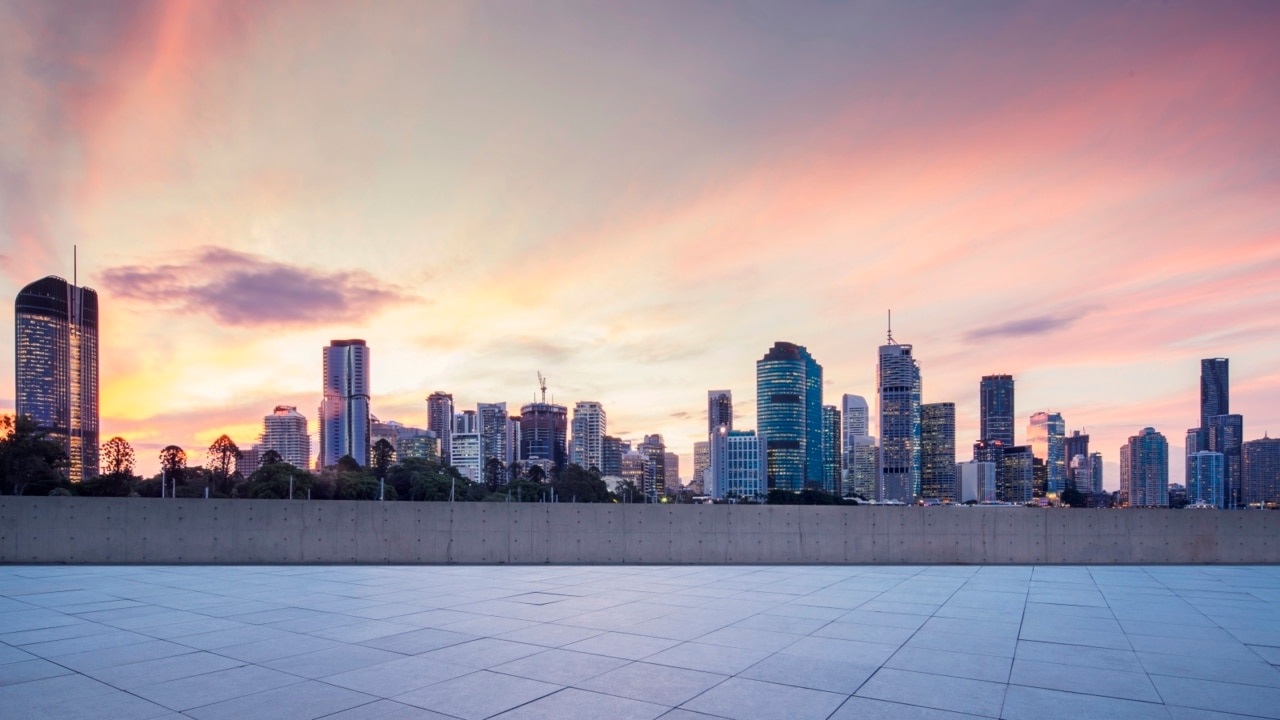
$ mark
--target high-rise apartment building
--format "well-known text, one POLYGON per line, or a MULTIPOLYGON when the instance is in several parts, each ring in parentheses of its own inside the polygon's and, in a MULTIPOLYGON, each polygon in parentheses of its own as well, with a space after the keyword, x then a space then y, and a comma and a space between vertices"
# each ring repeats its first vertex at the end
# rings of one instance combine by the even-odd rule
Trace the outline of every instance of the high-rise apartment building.
POLYGON ((97 476, 99 471, 99 408, 98 299, 95 290, 74 285, 61 278, 50 276, 27 285, 17 295, 15 305, 15 408, 17 414, 27 416, 54 441, 61 445, 69 458, 68 480, 76 482, 97 476))
POLYGON ((478 427, 477 431, 480 436, 482 465, 486 465, 490 459, 496 459, 505 465, 510 463, 511 453, 508 444, 510 438, 508 426, 509 417, 505 401, 496 403, 478 403, 476 414, 478 427))
POLYGON ((708 394, 708 434, 715 432, 718 427, 723 426, 733 430, 733 413, 732 394, 730 390, 710 390, 708 394))
POLYGON ((1004 447, 1002 455, 1002 467, 997 470, 998 480, 997 495, 1001 501, 1019 504, 1030 502, 1034 498, 1035 462, 1030 446, 1004 447), (998 486, 1003 482, 1003 487, 998 486))
POLYGON ((1070 436, 1065 437, 1063 442, 1064 448, 1063 454, 1065 463, 1065 483, 1074 485, 1078 491, 1086 493, 1092 492, 1092 476, 1088 473, 1089 465, 1089 435, 1077 430, 1072 432, 1070 436))
POLYGON ((563 469, 567 461, 567 440, 568 412, 565 406, 542 402, 535 402, 521 406, 521 449, 520 458, 522 462, 542 464, 546 469, 563 469))
POLYGON ((1242 449, 1244 477, 1243 492, 1245 502, 1250 505, 1273 506, 1280 503, 1280 439, 1273 439, 1264 435, 1264 438, 1245 442, 1242 449))
POLYGON ((1186 494, 1188 503, 1193 504, 1201 503, 1217 507, 1223 507, 1224 496, 1223 491, 1223 455, 1219 452, 1199 451, 1187 456, 1186 494))
POLYGON ((670 487, 677 490, 682 486, 679 468, 679 455, 670 451, 664 453, 664 476, 670 487))
POLYGON ((602 440, 602 459, 600 469, 603 477, 622 477, 622 445, 619 438, 605 435, 602 440))
POLYGON ((453 433, 479 434, 479 423, 477 411, 473 410, 464 410, 454 415, 453 433))
POLYGON ((1246 503, 1242 490, 1243 470, 1243 420, 1241 415, 1235 414, 1209 416, 1207 428, 1203 434, 1206 440, 1206 450, 1222 453, 1224 458, 1223 479, 1225 507, 1231 509, 1244 507, 1246 503))
POLYGON ((666 488, 665 461, 666 448, 661 435, 645 435, 643 442, 638 447, 639 452, 643 458, 644 468, 638 488, 642 493, 652 501, 656 502, 664 496, 666 488))
POLYGON ((1130 439, 1121 449, 1121 493, 1126 496, 1129 507, 1168 507, 1168 446, 1166 438, 1149 426, 1130 439))
MULTIPOLYGON (((451 435, 451 465, 455 468, 465 477, 473 482, 482 483, 485 479, 483 471, 484 463, 481 453, 481 437, 479 433, 474 431, 475 423, 461 425, 464 431, 460 431, 457 425, 451 435)), ((465 411, 473 420, 475 411, 465 411)), ((457 418, 464 418, 461 413, 457 418)))
POLYGON ((1031 416, 1027 430, 1027 443, 1032 448, 1033 456, 1044 462, 1046 479, 1045 487, 1047 494, 1058 494, 1066 489, 1067 467, 1067 460, 1065 442, 1065 423, 1060 413, 1040 411, 1031 416))
POLYGON ((508 466, 519 462, 521 449, 521 424, 519 416, 509 416, 507 420, 507 434, 508 438, 507 442, 508 456, 507 461, 508 466))
POLYGON ((845 497, 854 496, 869 500, 875 499, 877 494, 879 459, 879 449, 875 438, 871 436, 854 436, 852 449, 847 451, 849 458, 849 469, 844 486, 845 497))
POLYGON ((1091 477, 1093 483, 1092 494, 1104 494, 1103 471, 1104 466, 1101 452, 1092 452, 1089 457, 1089 465, 1091 477))
POLYGON ((796 491, 808 487, 821 487, 823 474, 822 417, 822 369, 804 347, 787 342, 777 342, 757 364, 757 416, 758 432, 765 437, 768 444, 768 475, 770 488, 796 491))
POLYGON ((922 466, 921 374, 918 364, 912 354, 912 346, 895 343, 890 336, 889 344, 880 347, 877 371, 877 394, 879 410, 880 448, 876 499, 881 500, 893 500, 911 503, 920 494, 922 466))
POLYGON ((733 498, 763 501, 767 496, 767 444, 765 438, 759 436, 753 431, 731 431, 725 426, 710 435, 709 446, 709 466, 704 478, 704 494, 719 499, 733 498))
POLYGON ((283 461, 303 470, 311 469, 311 448, 307 418, 297 411, 296 406, 275 406, 272 414, 265 416, 263 422, 263 429, 259 442, 261 452, 272 450, 279 454, 283 461))
POLYGON ((603 444, 607 429, 607 415, 601 403, 590 401, 576 402, 572 423, 572 435, 570 451, 570 462, 577 464, 584 468, 595 468, 603 473, 604 464, 603 453, 603 444))
POLYGON ((710 441, 694 442, 692 482, 694 485, 703 484, 706 478, 706 473, 710 463, 710 441))
POLYGON ((980 440, 1000 441, 1006 449, 1015 445, 1014 430, 1015 406, 1014 379, 1010 374, 982 376, 980 387, 980 440))
POLYGON ((369 465, 371 420, 370 409, 370 350, 363 339, 333 340, 323 351, 323 399, 319 410, 320 460, 321 467, 334 466, 343 456, 349 456, 362 466, 369 465))
POLYGON ((922 427, 921 478, 920 498, 936 500, 953 500, 957 499, 956 478, 956 447, 955 404, 950 402, 925 404, 921 406, 922 427))
POLYGON ((842 496, 842 433, 840 409, 833 405, 823 405, 822 410, 822 438, 823 460, 822 489, 826 492, 842 496))
POLYGON ((441 391, 435 391, 427 398, 428 412, 428 430, 435 433, 438 439, 441 459, 445 464, 449 464, 451 459, 451 437, 455 413, 452 395, 441 391))
POLYGON ((1201 359, 1200 396, 1200 427, 1204 429, 1208 428, 1212 417, 1230 414, 1229 371, 1229 360, 1225 358, 1201 359))

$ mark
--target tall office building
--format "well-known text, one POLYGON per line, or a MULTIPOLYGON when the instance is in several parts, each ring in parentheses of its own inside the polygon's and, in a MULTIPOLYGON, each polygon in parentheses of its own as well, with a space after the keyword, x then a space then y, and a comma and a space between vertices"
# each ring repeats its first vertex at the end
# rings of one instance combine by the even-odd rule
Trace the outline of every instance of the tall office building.
POLYGON ((922 427, 921 478, 920 498, 938 500, 956 500, 956 447, 955 404, 950 402, 925 404, 921 406, 922 427))
POLYGON ((261 452, 272 450, 279 454, 283 461, 303 470, 311 469, 311 450, 307 418, 297 411, 296 407, 280 405, 274 408, 272 414, 265 416, 263 422, 263 429, 259 442, 261 452))
POLYGON ((1100 452, 1092 452, 1089 457, 1089 463, 1091 478, 1093 483, 1092 494, 1104 494, 1104 489, 1103 460, 1100 452))
POLYGON ((656 502, 664 496, 666 488, 665 461, 666 448, 661 435, 656 434, 645 436, 638 449, 643 459, 644 468, 638 488, 651 501, 656 502))
POLYGON ((854 436, 852 449, 847 451, 849 458, 849 469, 844 487, 845 497, 854 496, 869 500, 876 499, 877 493, 879 458, 879 449, 875 438, 871 436, 854 436))
POLYGON ((1035 470, 1034 456, 1030 446, 1004 447, 1002 455, 1002 467, 997 470, 998 480, 997 494, 1002 501, 1020 504, 1029 502, 1034 498, 1035 470), (1003 483, 1003 488, 999 487, 999 483, 1003 483))
POLYGON ((869 435, 869 407, 865 398, 859 395, 843 394, 842 402, 843 432, 848 445, 848 438, 869 435))
POLYGON ((1014 380, 1012 375, 1001 375, 982 376, 980 386, 980 440, 1000 441, 1006 448, 1015 445, 1014 429, 1015 407, 1014 380))
POLYGON ((521 425, 519 416, 509 416, 507 420, 507 434, 508 438, 507 443, 508 457, 506 461, 509 466, 515 463, 519 462, 521 449, 521 425))
POLYGON ((436 391, 427 398, 428 412, 428 430, 435 433, 438 439, 442 463, 449 464, 451 457, 451 437, 454 420, 454 407, 452 394, 436 391))
POLYGON ((520 459, 524 462, 541 464, 547 471, 563 469, 567 461, 567 410, 565 406, 542 402, 535 402, 521 406, 521 448, 520 459))
POLYGON ((732 431, 722 426, 709 436, 709 466, 704 478, 704 494, 719 499, 732 498, 762 500, 767 497, 767 444, 765 438, 759 436, 753 431, 732 431))
POLYGON ((880 438, 877 499, 911 502, 920 495, 922 466, 921 376, 918 364, 912 354, 912 346, 895 343, 890 335, 889 344, 880 347, 877 371, 877 390, 880 438))
POLYGON ((496 459, 505 465, 510 462, 509 435, 508 425, 509 419, 506 402, 497 403, 479 403, 476 412, 478 426, 477 431, 480 436, 482 465, 486 465, 490 459, 496 459))
POLYGON ((1264 507, 1280 503, 1280 439, 1274 439, 1264 436, 1264 438, 1250 441, 1243 444, 1244 475, 1243 492, 1245 502, 1250 505, 1258 504, 1264 507))
POLYGON ((757 416, 758 432, 765 437, 768 444, 768 475, 770 488, 796 491, 808 487, 821 487, 823 475, 822 423, 822 369, 804 347, 787 342, 777 342, 757 364, 757 416))
POLYGON ((678 490, 682 486, 679 465, 679 455, 670 451, 664 453, 664 477, 671 487, 678 490))
POLYGON ((15 407, 17 415, 26 415, 53 440, 61 445, 69 458, 68 480, 76 482, 97 476, 99 471, 99 406, 98 299, 95 290, 76 286, 58 277, 50 276, 29 284, 18 293, 15 303, 15 407))
POLYGON ((572 422, 572 435, 570 451, 570 462, 577 464, 584 468, 595 468, 603 473, 604 464, 603 453, 603 443, 607 428, 607 415, 600 402, 582 401, 575 404, 572 422))
POLYGON ((1220 452, 1198 451, 1188 456, 1186 483, 1187 502, 1193 504, 1202 503, 1217 507, 1223 507, 1223 456, 1220 452))
POLYGON ((1243 443, 1243 420, 1241 415, 1235 414, 1209 416, 1207 426, 1203 435, 1206 440, 1206 450, 1222 453, 1224 457, 1223 470, 1223 479, 1225 507, 1233 509, 1245 506, 1246 502, 1242 491, 1243 469, 1242 447, 1243 443))
MULTIPOLYGON (((465 477, 473 482, 481 483, 485 481, 483 469, 484 463, 481 453, 481 437, 479 433, 474 431, 475 423, 467 424, 464 419, 462 426, 456 425, 451 435, 451 448, 450 452, 451 464, 456 469, 465 477)), ((466 417, 474 419, 473 411, 466 411, 467 415, 461 414, 454 418, 459 419, 466 417)))
POLYGON ((413 459, 438 460, 439 456, 439 448, 438 439, 435 433, 421 428, 402 426, 398 428, 397 460, 413 459))
POLYGON ((1203 430, 1209 427, 1210 418, 1217 416, 1230 414, 1229 389, 1229 360, 1225 358, 1201 359, 1200 396, 1200 426, 1203 430))
POLYGON ((957 481, 958 488, 956 501, 963 503, 973 502, 980 503, 996 502, 997 498, 996 481, 996 464, 989 462, 969 461, 956 463, 957 481))
POLYGON ((479 423, 477 411, 473 410, 464 410, 455 414, 454 418, 453 433, 475 434, 479 435, 479 423))
POLYGON ((1168 446, 1166 438, 1151 427, 1143 429, 1138 435, 1132 436, 1121 450, 1121 492, 1126 496, 1129 507, 1168 507, 1168 446))
POLYGON ((602 440, 602 463, 600 469, 603 477, 622 477, 622 445, 619 438, 605 435, 602 440))
POLYGON ((1073 430, 1071 435, 1064 438, 1065 481, 1069 484, 1075 484, 1077 490, 1084 493, 1092 492, 1092 478, 1088 472, 1089 444, 1089 435, 1073 430))
POLYGON ((833 405, 823 405, 822 410, 822 431, 823 465, 822 486, 824 491, 833 494, 842 495, 842 433, 840 409, 833 405))
POLYGON ((703 441, 694 443, 692 483, 696 486, 705 483, 706 473, 709 466, 710 460, 709 454, 710 450, 710 445, 709 441, 703 441))
POLYGON ((1027 443, 1031 446, 1033 455, 1044 463, 1046 476, 1045 489, 1048 494, 1057 494, 1066 489, 1067 461, 1065 442, 1065 423, 1060 413, 1043 411, 1032 414, 1027 430, 1027 443))
POLYGON ((369 465, 371 420, 370 409, 370 364, 369 349, 364 340, 333 340, 323 351, 323 397, 319 412, 320 421, 320 463, 322 467, 334 466, 343 456, 349 456, 362 466, 369 465))
POLYGON ((723 426, 733 430, 733 413, 732 394, 730 390, 710 390, 708 394, 708 434, 715 432, 718 427, 723 426))

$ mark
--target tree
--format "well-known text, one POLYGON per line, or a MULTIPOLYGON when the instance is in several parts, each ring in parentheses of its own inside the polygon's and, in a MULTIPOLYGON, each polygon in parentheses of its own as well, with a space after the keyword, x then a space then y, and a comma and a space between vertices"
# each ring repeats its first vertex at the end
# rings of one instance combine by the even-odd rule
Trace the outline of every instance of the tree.
POLYGON ((529 463, 526 475, 528 481, 536 483, 543 483, 546 479, 546 473, 542 466, 536 463, 529 463))
POLYGON ((59 487, 70 487, 61 471, 70 464, 62 444, 48 437, 48 433, 38 427, 33 419, 26 415, 18 416, 8 415, 0 419, 0 429, 5 433, 0 442, 0 492, 18 495, 28 493, 44 495, 59 487))
POLYGON ((162 473, 167 481, 177 484, 182 484, 185 480, 185 476, 187 468, 187 455, 181 447, 174 445, 169 445, 161 450, 159 457, 162 473))
POLYGON ((268 448, 260 457, 259 467, 264 467, 284 462, 280 453, 273 448, 268 448))
POLYGON ((484 470, 484 474, 486 487, 491 493, 496 491, 501 483, 503 475, 503 463, 498 457, 491 457, 486 460, 484 470))
POLYGON ((381 438, 372 446, 372 456, 374 473, 375 477, 381 481, 385 480, 388 470, 392 465, 396 452, 395 448, 386 438, 381 438))
POLYGON ((135 455, 131 446, 124 438, 117 436, 107 441, 101 448, 102 472, 108 475, 132 475, 135 467, 135 455))
POLYGON ((340 473, 359 472, 362 470, 360 463, 354 459, 351 455, 343 455, 337 462, 335 466, 336 471, 340 473))
POLYGON ((242 458, 242 454, 237 445, 224 433, 213 442, 207 452, 207 465, 212 475, 211 480, 215 490, 223 494, 229 493, 236 461, 242 458))
POLYGON ((523 475, 523 466, 517 461, 513 461, 507 465, 507 482, 510 484, 520 481, 523 475))
POLYGON ((309 472, 297 468, 289 463, 278 462, 264 465, 250 476, 246 493, 249 497, 259 499, 288 499, 290 495, 290 486, 292 481, 293 498, 306 498, 308 490, 312 488, 315 478, 309 472))
POLYGON ((598 472, 594 473, 581 467, 577 464, 568 464, 560 474, 558 480, 552 483, 552 487, 561 502, 608 502, 612 500, 607 485, 600 477, 598 472))
POLYGON ((1088 504, 1087 498, 1078 489, 1075 483, 1069 481, 1065 490, 1061 493, 1060 500, 1063 504, 1073 508, 1086 508, 1088 504))
POLYGON ((613 493, 618 502, 629 503, 635 502, 640 496, 640 492, 634 481, 626 479, 617 483, 614 493, 613 493))

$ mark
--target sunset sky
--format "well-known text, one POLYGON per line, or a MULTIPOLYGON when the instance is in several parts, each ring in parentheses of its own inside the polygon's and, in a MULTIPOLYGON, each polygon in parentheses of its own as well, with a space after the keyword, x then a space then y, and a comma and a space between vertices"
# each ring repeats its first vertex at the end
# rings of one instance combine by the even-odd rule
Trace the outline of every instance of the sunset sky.
MULTIPOLYGON (((778 339, 806 345, 824 368, 827 403, 850 391, 874 400, 876 352, 892 307, 896 340, 916 346, 926 402, 956 401, 960 460, 977 438, 979 376, 1002 371, 1016 376, 1020 439, 1033 411, 1060 410, 1070 429, 1087 429, 1107 462, 1106 487, 1117 488, 1117 448, 1144 425, 1170 438, 1172 482, 1181 482, 1184 430, 1197 422, 1199 358, 1230 357, 1233 411, 1244 414, 1246 440, 1280 430, 1280 3, 1274 2, 636 2, 97 2, 0 0, 0 287, 9 328, 17 290, 45 274, 72 275, 72 245, 79 244, 79 281, 101 293, 102 439, 121 434, 137 448, 142 472, 155 472, 159 447, 176 442, 197 461, 223 431, 247 448, 275 404, 295 405, 314 422, 321 384, 321 348, 332 338, 364 337, 371 347, 375 415, 423 426, 428 393, 449 390, 459 406, 532 400, 541 370, 557 402, 602 401, 612 435, 663 434, 690 477, 692 444, 703 437, 707 389, 732 388, 740 428, 755 427, 755 362, 778 339)), ((0 411, 13 411, 13 350, 0 353, 0 411)))

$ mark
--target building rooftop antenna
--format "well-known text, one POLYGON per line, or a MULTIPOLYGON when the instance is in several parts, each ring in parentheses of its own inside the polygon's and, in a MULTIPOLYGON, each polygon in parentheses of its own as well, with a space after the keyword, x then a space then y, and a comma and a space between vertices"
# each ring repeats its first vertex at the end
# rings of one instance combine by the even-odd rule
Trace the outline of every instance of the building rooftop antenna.
POLYGON ((892 333, 892 312, 890 308, 888 311, 888 319, 887 338, 888 344, 893 345, 897 344, 893 338, 892 333))
POLYGON ((541 392, 541 402, 545 404, 546 400, 546 396, 547 384, 545 376, 538 370, 537 375, 541 392))
POLYGON ((78 246, 73 244, 73 286, 78 286, 78 246))

